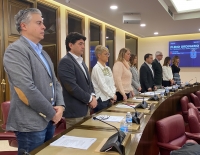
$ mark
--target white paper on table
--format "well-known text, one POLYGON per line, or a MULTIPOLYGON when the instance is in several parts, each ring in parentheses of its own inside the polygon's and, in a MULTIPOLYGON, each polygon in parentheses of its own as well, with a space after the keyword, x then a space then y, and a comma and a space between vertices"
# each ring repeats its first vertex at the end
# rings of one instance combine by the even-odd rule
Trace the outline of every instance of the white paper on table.
POLYGON ((99 119, 107 122, 121 122, 124 117, 125 116, 110 116, 108 117, 107 115, 108 118, 105 117, 107 116, 103 115, 102 115, 95 116, 99 119), (106 119, 102 119, 105 118, 106 118, 106 119))
POLYGON ((165 87, 165 90, 167 88, 169 90, 173 89, 172 88, 172 86, 170 87, 165 87))
MULTIPOLYGON (((133 97, 132 100, 138 101, 142 102, 144 100, 145 101, 146 101, 150 98, 145 98, 143 99, 143 97, 133 97)), ((134 106, 135 106, 135 105, 134 104, 134 106)))
POLYGON ((139 94, 142 96, 150 96, 159 95, 161 93, 155 92, 146 92, 144 93, 139 94))
POLYGON ((115 106, 118 108, 130 108, 134 107, 133 108, 137 105, 130 105, 128 106, 124 104, 119 104, 115 106), (130 106, 131 106, 132 107, 130 107, 130 106))
POLYGON ((154 92, 157 93, 159 93, 160 94, 165 92, 165 89, 158 89, 154 92))
POLYGON ((50 144, 50 146, 56 146, 69 147, 71 148, 82 149, 86 150, 98 139, 94 138, 86 138, 80 137, 70 136, 64 135, 58 139, 50 144))

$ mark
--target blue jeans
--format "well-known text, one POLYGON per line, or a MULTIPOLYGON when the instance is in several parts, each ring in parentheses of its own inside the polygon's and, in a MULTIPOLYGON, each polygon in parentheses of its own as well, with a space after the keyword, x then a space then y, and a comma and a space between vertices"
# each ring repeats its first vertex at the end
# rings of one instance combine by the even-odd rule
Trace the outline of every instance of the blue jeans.
MULTIPOLYGON (((20 132, 16 131, 15 134, 17 138, 18 144, 18 152, 21 149, 23 149, 27 151, 28 152, 30 152, 36 148, 41 145, 45 142, 52 138, 54 134, 55 128, 55 124, 54 126, 52 121, 50 121, 45 129, 41 131, 31 132, 20 132)), ((19 152, 18 155, 20 155, 19 152)))

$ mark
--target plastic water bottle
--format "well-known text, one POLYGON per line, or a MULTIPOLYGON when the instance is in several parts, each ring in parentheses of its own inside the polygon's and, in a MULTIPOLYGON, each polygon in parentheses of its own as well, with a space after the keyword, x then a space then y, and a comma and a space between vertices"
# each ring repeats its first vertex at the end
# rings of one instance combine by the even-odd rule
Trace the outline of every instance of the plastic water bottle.
POLYGON ((122 132, 126 133, 128 132, 128 125, 125 118, 121 121, 120 127, 120 131, 124 131, 122 132))
POLYGON ((128 126, 132 125, 132 116, 130 112, 127 112, 126 117, 126 121, 128 125, 128 126))
POLYGON ((162 99, 164 96, 164 92, 161 92, 160 95, 162 99))
POLYGON ((166 87, 165 92, 168 93, 169 93, 169 91, 168 87, 166 87))

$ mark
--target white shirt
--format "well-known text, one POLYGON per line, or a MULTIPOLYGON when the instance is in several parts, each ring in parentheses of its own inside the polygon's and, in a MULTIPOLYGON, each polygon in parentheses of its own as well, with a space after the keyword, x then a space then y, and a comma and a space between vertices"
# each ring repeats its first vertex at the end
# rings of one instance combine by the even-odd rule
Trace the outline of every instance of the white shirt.
POLYGON ((85 70, 82 64, 83 60, 83 58, 81 56, 79 57, 76 55, 70 52, 69 52, 74 58, 80 66, 84 73, 87 79, 87 75, 85 70))
POLYGON ((147 64, 149 63, 145 62, 148 66, 152 72, 154 78, 154 72, 152 68, 152 64, 147 64))
POLYGON ((173 77, 172 70, 170 66, 164 66, 162 67, 163 71, 163 79, 164 81, 168 81, 172 79, 173 79, 173 77))
POLYGON ((112 72, 110 68, 111 67, 105 66, 106 67, 102 66, 98 61, 97 64, 93 67, 91 75, 91 77, 95 92, 97 100, 100 96, 102 101, 105 101, 111 98, 115 95, 116 90, 115 86, 112 72))

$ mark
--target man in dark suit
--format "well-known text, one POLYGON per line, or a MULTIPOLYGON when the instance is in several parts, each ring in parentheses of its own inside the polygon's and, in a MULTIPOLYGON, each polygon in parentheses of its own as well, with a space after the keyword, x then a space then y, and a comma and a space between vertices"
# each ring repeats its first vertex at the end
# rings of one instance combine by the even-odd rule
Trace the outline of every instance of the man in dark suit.
POLYGON ((160 63, 161 59, 162 61, 163 56, 162 52, 158 51, 157 51, 155 55, 156 58, 153 60, 152 67, 154 71, 154 82, 157 87, 158 88, 162 88, 162 67, 160 63))
POLYGON ((156 85, 155 87, 154 78, 154 72, 152 68, 152 64, 151 66, 153 59, 153 58, 152 54, 146 54, 144 57, 145 62, 142 65, 140 69, 140 81, 142 89, 141 92, 152 91, 157 89, 156 85))
POLYGON ((88 69, 86 65, 83 61, 83 60, 82 56, 85 50, 85 43, 86 37, 78 33, 74 32, 68 34, 66 38, 66 48, 68 53, 62 58, 58 66, 58 76, 60 80, 63 90, 63 94, 64 100, 66 107, 66 109, 64 113, 64 117, 66 118, 67 128, 71 127, 72 126, 83 119, 84 118, 89 115, 89 108, 95 108, 97 105, 97 101, 95 97, 95 94, 93 86, 91 79, 89 75, 88 69))

